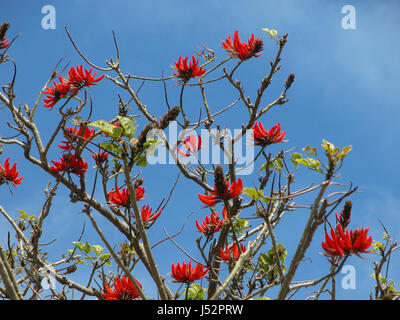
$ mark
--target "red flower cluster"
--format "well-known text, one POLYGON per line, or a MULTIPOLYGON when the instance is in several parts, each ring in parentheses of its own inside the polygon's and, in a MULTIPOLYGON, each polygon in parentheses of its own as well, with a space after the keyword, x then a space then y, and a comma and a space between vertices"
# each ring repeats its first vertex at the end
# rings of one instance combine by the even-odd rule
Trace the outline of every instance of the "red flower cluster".
POLYGON ((96 72, 91 74, 93 68, 87 70, 83 70, 83 66, 76 66, 76 71, 74 67, 69 69, 68 74, 68 80, 63 79, 60 75, 59 79, 60 83, 58 84, 53 80, 53 86, 46 89, 43 93, 47 95, 47 98, 43 100, 45 107, 50 108, 54 106, 60 99, 65 98, 76 95, 79 91, 79 90, 85 86, 88 87, 94 85, 104 77, 103 75, 95 79, 96 72))
POLYGON ((222 248, 219 248, 219 250, 220 258, 226 262, 235 262, 239 259, 240 255, 246 251, 246 247, 241 243, 240 244, 240 251, 236 243, 235 241, 232 246, 232 251, 229 250, 229 245, 226 246, 224 251, 222 248))
POLYGON ((255 145, 258 145, 264 147, 271 144, 282 142, 287 142, 283 140, 286 134, 286 131, 281 131, 281 128, 280 123, 278 123, 268 130, 267 129, 266 131, 261 122, 257 122, 252 128, 253 138, 255 142, 255 145))
POLYGON ((159 217, 162 212, 162 210, 159 210, 159 212, 152 215, 152 210, 149 205, 144 205, 142 208, 141 212, 141 216, 142 220, 145 225, 146 228, 150 227, 155 220, 159 217))
POLYGON ((82 66, 77 66, 75 70, 73 67, 69 69, 68 73, 69 81, 70 86, 80 89, 84 87, 89 87, 97 84, 96 82, 100 81, 105 76, 103 75, 97 78, 95 78, 97 71, 92 74, 91 73, 93 69, 94 68, 92 68, 88 70, 83 70, 83 66, 81 65, 82 66))
POLYGON ((218 202, 222 201, 225 199, 227 200, 238 197, 242 192, 243 188, 243 186, 241 178, 240 177, 237 181, 233 181, 231 185, 230 184, 228 180, 225 180, 225 189, 223 194, 219 193, 216 186, 214 186, 214 191, 210 192, 213 195, 206 195, 198 194, 198 196, 201 202, 202 202, 207 206, 211 207, 215 206, 218 202))
MULTIPOLYGON (((127 276, 122 276, 122 280, 116 276, 113 290, 111 290, 107 282, 105 284, 105 290, 102 294, 105 300, 130 300, 138 298, 139 294, 136 288, 131 280, 127 276)), ((142 288, 140 281, 135 280, 139 287, 142 288)))
POLYGON ((0 50, 5 49, 9 46, 8 40, 5 35, 9 27, 9 23, 7 22, 3 22, 0 27, 0 50))
MULTIPOLYGON (((127 188, 123 188, 120 190, 117 186, 115 191, 110 191, 108 195, 109 197, 109 201, 113 203, 114 205, 118 206, 129 207, 130 205, 130 196, 129 189, 127 188)), ((143 187, 139 186, 135 189, 136 199, 138 201, 139 201, 145 197, 145 190, 143 187)))
POLYGON ((75 174, 80 176, 85 174, 86 171, 88 167, 88 163, 87 162, 83 160, 83 158, 79 156, 79 157, 72 153, 67 153, 69 154, 64 154, 58 162, 56 161, 51 161, 53 164, 53 166, 50 166, 50 169, 55 172, 64 172, 64 171, 75 174))
POLYGON ((171 276, 176 280, 173 282, 185 283, 189 283, 200 279, 204 277, 207 273, 209 269, 209 267, 207 267, 204 271, 204 266, 198 263, 194 268, 191 265, 191 260, 187 265, 184 260, 181 266, 178 262, 176 266, 173 263, 171 266, 172 271, 171 276))
POLYGON ((177 148, 177 151, 183 156, 188 157, 192 154, 196 153, 201 149, 202 145, 202 142, 200 134, 199 136, 198 134, 197 139, 195 135, 190 135, 190 136, 184 139, 183 144, 185 147, 187 151, 187 152, 182 151, 181 149, 177 148))
POLYGON ((108 153, 104 151, 101 151, 101 152, 93 154, 92 157, 95 161, 97 166, 101 166, 102 164, 108 160, 108 153))
POLYGON ((259 38, 255 38, 253 33, 247 43, 244 42, 242 43, 237 30, 234 33, 234 39, 232 44, 231 37, 230 35, 226 40, 222 42, 223 47, 232 57, 237 58, 243 61, 248 59, 252 57, 258 57, 262 54, 260 53, 263 49, 263 41, 259 38))
POLYGON ((182 81, 186 82, 191 79, 189 78, 200 76, 204 74, 206 70, 205 69, 198 66, 199 61, 196 59, 194 55, 192 55, 192 60, 189 65, 187 63, 188 57, 185 58, 179 57, 178 62, 175 62, 175 67, 172 67, 178 72, 173 74, 175 75, 175 76, 181 79, 182 79, 182 81))
POLYGON ((7 48, 9 44, 8 41, 9 40, 5 37, 2 39, 0 39, 0 50, 7 48))
POLYGON ((91 129, 87 126, 81 126, 78 128, 65 128, 63 134, 67 141, 60 141, 65 145, 58 144, 59 147, 64 150, 73 150, 75 145, 79 145, 91 137, 95 134, 95 129, 91 129))
POLYGON ((16 164, 15 162, 11 168, 10 169, 10 164, 9 159, 11 158, 7 158, 4 163, 4 167, 3 168, 0 163, 0 184, 1 185, 6 182, 10 182, 15 186, 19 185, 22 181, 23 177, 24 176, 18 177, 19 172, 16 168, 16 164))
POLYGON ((342 256, 353 253, 357 255, 360 253, 368 253, 367 249, 371 246, 372 242, 372 237, 367 237, 369 228, 352 230, 347 229, 344 231, 341 224, 339 222, 335 231, 331 228, 330 237, 326 231, 325 234, 325 241, 321 244, 327 255, 334 256, 342 256))
MULTIPOLYGON (((203 233, 206 237, 207 239, 212 237, 216 232, 220 231, 223 225, 223 220, 221 220, 219 215, 217 214, 219 213, 214 213, 209 216, 206 216, 203 220, 201 224, 196 220, 196 226, 199 232, 203 233)), ((225 220, 227 219, 227 214, 225 206, 222 213, 224 221, 225 220)))
POLYGON ((71 90, 71 88, 67 82, 64 82, 64 80, 60 75, 59 79, 60 83, 58 85, 55 80, 54 82, 53 80, 53 86, 46 89, 43 93, 47 95, 47 99, 43 99, 44 105, 45 107, 50 108, 54 106, 59 100, 67 96, 68 94, 71 90))

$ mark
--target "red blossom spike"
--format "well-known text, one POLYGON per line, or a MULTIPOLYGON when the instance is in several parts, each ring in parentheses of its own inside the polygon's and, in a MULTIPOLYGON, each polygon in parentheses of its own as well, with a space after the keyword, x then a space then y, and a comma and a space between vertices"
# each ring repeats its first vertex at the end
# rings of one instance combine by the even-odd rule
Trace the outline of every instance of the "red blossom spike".
POLYGON ((207 239, 210 238, 217 232, 222 228, 223 222, 220 218, 218 214, 219 213, 214 213, 209 216, 206 216, 203 220, 201 224, 196 220, 196 226, 199 232, 203 233, 205 235, 207 239))
POLYGON ((190 79, 191 78, 200 76, 204 74, 206 70, 205 69, 198 66, 199 61, 198 61, 194 55, 192 55, 192 60, 188 66, 187 60, 188 62, 188 57, 184 58, 180 57, 178 58, 178 62, 175 62, 175 67, 172 67, 178 72, 173 74, 175 75, 175 76, 185 82, 189 81, 190 79))
POLYGON ((6 182, 11 182, 13 185, 15 187, 21 183, 24 176, 18 177, 19 172, 16 167, 17 164, 16 161, 10 169, 10 161, 9 163, 10 158, 7 158, 4 163, 4 167, 3 168, 0 163, 0 167, 0 185, 6 182))
POLYGON ((10 25, 9 22, 3 22, 0 26, 0 50, 5 49, 9 46, 9 41, 6 36, 6 33, 10 25))
POLYGON ((58 162, 56 161, 51 161, 53 164, 53 166, 49 166, 51 170, 57 172, 69 172, 80 176, 85 174, 86 171, 88 167, 88 162, 84 161, 82 157, 77 157, 76 155, 72 153, 67 153, 69 154, 64 154, 58 162))
POLYGON ((9 45, 8 40, 7 38, 2 39, 4 40, 0 40, 0 50, 6 49, 9 45))
POLYGON ((186 283, 190 283, 200 279, 204 277, 207 273, 209 269, 209 267, 205 268, 206 267, 198 263, 194 268, 191 265, 191 260, 187 265, 184 260, 181 265, 177 262, 176 267, 173 263, 171 266, 172 273, 169 275, 176 280, 172 282, 186 283))
POLYGON ((151 226, 154 221, 159 217, 162 212, 162 210, 159 210, 158 213, 156 213, 152 214, 152 210, 149 205, 144 205, 141 210, 141 217, 143 222, 147 228, 151 226))
POLYGON ((251 58, 252 57, 258 57, 262 54, 260 53, 263 49, 263 41, 259 38, 255 38, 253 33, 247 43, 245 42, 242 43, 237 30, 234 33, 234 37, 233 44, 230 36, 224 41, 222 43, 223 48, 234 58, 238 58, 243 61, 251 58))
POLYGON ((240 178, 236 181, 233 181, 230 185, 228 180, 225 180, 225 188, 224 193, 219 193, 216 186, 214 186, 214 191, 210 191, 211 195, 206 195, 198 194, 198 196, 201 202, 202 202, 207 206, 211 207, 215 206, 218 202, 222 201, 225 199, 227 200, 232 199, 237 197, 242 193, 243 189, 243 184, 241 178, 240 178))
MULTIPOLYGON (((135 286, 131 280, 127 276, 122 276, 122 278, 115 277, 114 288, 115 289, 111 290, 108 284, 109 283, 105 283, 105 289, 102 293, 104 299, 109 300, 130 300, 139 298, 139 294, 135 286)), ((138 286, 141 288, 143 287, 139 281, 135 280, 138 286)))
POLYGON ((219 252, 220 258, 226 262, 235 262, 239 259, 240 255, 246 251, 246 247, 241 243, 240 244, 240 251, 236 243, 235 241, 232 246, 232 252, 229 248, 229 245, 226 246, 224 251, 222 248, 219 248, 219 252))
POLYGON ((286 142, 286 140, 283 140, 286 134, 286 131, 281 131, 281 127, 280 123, 278 123, 268 130, 266 130, 261 122, 257 122, 252 128, 252 132, 255 145, 258 145, 263 147, 267 146, 271 144, 282 142, 286 142))
POLYGON ((100 166, 108 160, 108 153, 104 151, 100 151, 99 153, 96 153, 92 155, 92 157, 95 161, 97 166, 100 166))
POLYGON ((357 255, 361 253, 368 253, 368 249, 372 243, 372 236, 368 237, 369 228, 352 230, 344 230, 339 222, 335 231, 331 228, 330 237, 326 231, 325 236, 325 241, 321 245, 327 255, 332 256, 343 256, 346 254, 350 254, 352 253, 357 255))
MULTIPOLYGON (((109 201, 113 203, 116 206, 130 207, 130 198, 129 189, 127 188, 123 188, 120 190, 117 186, 115 190, 116 191, 111 191, 108 193, 109 199, 109 201)), ((136 197, 136 201, 139 201, 145 197, 145 190, 143 187, 139 186, 135 189, 136 197)))
POLYGON ((95 78, 97 71, 92 74, 91 73, 93 69, 94 68, 92 68, 88 70, 86 69, 84 70, 82 65, 80 66, 76 66, 76 68, 73 67, 69 69, 68 74, 69 79, 68 80, 70 85, 79 89, 85 86, 88 87, 98 84, 95 82, 98 82, 103 79, 104 75, 101 76, 97 78, 95 78))
POLYGON ((48 108, 52 108, 59 100, 68 96, 69 95, 73 95, 77 93, 76 89, 75 87, 71 87, 68 82, 66 82, 60 75, 59 80, 59 84, 56 83, 56 81, 53 81, 53 86, 48 88, 43 92, 47 97, 48 98, 43 99, 44 105, 44 107, 48 108))
POLYGON ((92 137, 95 133, 95 129, 91 129, 87 126, 81 126, 78 128, 66 128, 63 130, 63 134, 67 141, 61 141, 62 144, 58 144, 58 145, 61 149, 69 151, 74 149, 75 146, 81 144, 85 141, 92 137))

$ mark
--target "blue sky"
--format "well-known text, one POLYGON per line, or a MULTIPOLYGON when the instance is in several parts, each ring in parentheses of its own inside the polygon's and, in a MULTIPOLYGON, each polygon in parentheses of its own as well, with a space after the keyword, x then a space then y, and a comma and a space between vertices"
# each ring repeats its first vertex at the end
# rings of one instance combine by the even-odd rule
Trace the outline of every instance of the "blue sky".
MULTIPOLYGON (((84 63, 74 50, 65 33, 65 25, 84 53, 98 65, 105 66, 104 60, 114 56, 111 29, 116 32, 121 56, 121 66, 125 73, 153 77, 172 74, 171 64, 180 56, 188 56, 201 49, 202 42, 214 50, 218 59, 227 57, 219 44, 237 29, 244 40, 253 33, 264 40, 264 50, 261 57, 248 62, 236 75, 243 83, 249 96, 254 97, 261 78, 268 70, 268 62, 275 57, 276 47, 260 29, 268 27, 290 35, 282 57, 281 67, 264 99, 265 103, 279 94, 284 80, 291 71, 296 75, 295 82, 288 95, 290 102, 273 110, 262 119, 267 127, 279 122, 287 133, 288 142, 284 147, 320 146, 322 138, 340 146, 353 145, 353 150, 346 159, 341 172, 341 182, 347 184, 351 181, 361 192, 351 197, 353 204, 352 228, 369 226, 372 237, 379 240, 383 231, 378 222, 382 221, 395 239, 400 239, 400 209, 398 160, 400 155, 396 140, 400 133, 398 101, 396 93, 399 86, 400 54, 398 13, 400 8, 398 1, 211 1, 115 1, 111 2, 99 1, 20 1, 7 1, 2 2, 0 21, 10 21, 8 37, 22 33, 9 52, 17 63, 18 69, 16 88, 18 103, 32 105, 58 60, 63 58, 73 66, 84 63), (51 3, 56 9, 56 30, 45 30, 41 27, 42 7, 51 3), (356 30, 346 30, 341 27, 342 7, 348 3, 356 9, 356 30)), ((197 200, 198 187, 181 179, 174 196, 150 234, 151 241, 155 242, 164 237, 162 225, 172 234, 179 230, 181 221, 189 215, 184 231, 176 240, 182 244, 192 243, 197 236, 193 222, 208 214, 197 200)), ((39 211, 44 200, 43 189, 50 178, 23 161, 22 151, 12 147, 0 157, 11 156, 26 177, 11 197, 6 187, 0 190, 0 204, 16 216, 16 209, 22 209, 32 214, 39 211)), ((66 205, 62 196, 54 204, 43 238, 49 240, 57 237, 56 249, 48 249, 56 261, 60 256, 60 250, 66 251, 79 236, 83 222, 86 221, 85 241, 101 243, 97 235, 91 232, 85 216, 76 214, 82 207, 66 205)), ((155 207, 169 191, 168 181, 174 181, 177 171, 173 165, 160 168, 146 167, 142 173, 146 183, 147 203, 155 207)), ((108 120, 115 116, 117 108, 117 94, 127 95, 104 79, 99 85, 90 89, 94 104, 94 118, 108 120)), ((349 261, 357 269, 357 290, 338 289, 338 299, 364 299, 373 291, 372 263, 376 256, 370 255, 366 261, 352 256, 349 261)), ((305 223, 306 211, 290 215, 277 229, 277 237, 288 249, 289 259, 302 232, 301 223, 305 223)), ((321 228, 307 254, 311 259, 302 266, 296 280, 307 279, 330 267, 320 252, 323 233, 321 228)), ((141 99, 158 118, 166 112, 162 86, 158 83, 146 83, 141 91, 141 99)), ((171 243, 164 243, 154 251, 162 272, 166 275, 170 270, 170 265, 185 258, 171 243)), ((214 109, 228 104, 234 100, 234 92, 226 85, 210 86, 208 95, 214 109)), ((57 112, 41 109, 36 118, 44 136, 54 128, 57 112)), ((227 117, 217 119, 233 129, 240 127, 245 111, 241 104, 227 117)), ((298 187, 319 181, 320 177, 303 170, 296 181, 298 187)), ((187 91, 194 111, 200 107, 198 90, 187 91)), ((391 265, 391 277, 399 282, 398 270, 400 259, 394 255, 391 265)), ((3 84, 10 79, 11 65, 1 65, 0 79, 3 84)), ((115 244, 123 239, 104 222, 104 229, 115 244)), ((155 293, 142 269, 136 277, 146 284, 149 296, 155 293)), ((0 240, 5 241, 8 227, 0 223, 0 240)), ((243 176, 244 184, 250 187, 257 176, 243 176)), ((171 86, 169 92, 171 101, 177 101, 177 90, 171 86)), ((3 122, 0 128, 0 136, 6 136, 10 132, 3 122)), ((84 282, 84 272, 75 274, 75 278, 84 282)), ((54 159, 59 158, 59 150, 52 148, 54 159)), ((302 203, 308 205, 312 199, 305 196, 302 203)), ((280 146, 273 146, 270 151, 279 151, 280 146)), ((196 256, 195 248, 189 247, 196 256)))

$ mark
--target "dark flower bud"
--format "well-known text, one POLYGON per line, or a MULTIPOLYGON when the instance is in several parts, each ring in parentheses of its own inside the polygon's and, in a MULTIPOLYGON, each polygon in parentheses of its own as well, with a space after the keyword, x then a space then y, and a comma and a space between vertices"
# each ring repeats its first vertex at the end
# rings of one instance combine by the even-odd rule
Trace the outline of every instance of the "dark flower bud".
POLYGON ((225 176, 222 167, 219 165, 218 164, 215 170, 214 175, 215 186, 219 195, 224 195, 225 193, 226 185, 225 176))
POLYGON ((136 189, 140 186, 144 184, 144 179, 142 178, 137 178, 134 183, 134 189, 136 189))
POLYGON ((179 106, 175 106, 166 113, 160 120, 158 126, 158 128, 162 129, 162 130, 166 128, 169 124, 169 122, 173 121, 176 119, 180 112, 180 108, 179 106))
POLYGON ((77 266, 73 264, 73 265, 68 266, 66 270, 66 274, 70 274, 75 272, 77 270, 77 266))
POLYGON ((349 225, 351 218, 352 202, 349 200, 347 200, 344 205, 344 207, 342 211, 340 213, 339 217, 336 216, 337 221, 342 227, 344 230, 349 225))
POLYGON ((294 81, 295 75, 292 73, 291 72, 285 82, 285 89, 289 89, 294 81))
POLYGON ((0 41, 4 39, 5 37, 5 35, 10 25, 9 22, 3 22, 0 27, 0 41))
POLYGON ((146 140, 147 135, 149 132, 153 127, 152 123, 148 123, 143 129, 140 133, 138 137, 137 147, 142 148, 146 140))

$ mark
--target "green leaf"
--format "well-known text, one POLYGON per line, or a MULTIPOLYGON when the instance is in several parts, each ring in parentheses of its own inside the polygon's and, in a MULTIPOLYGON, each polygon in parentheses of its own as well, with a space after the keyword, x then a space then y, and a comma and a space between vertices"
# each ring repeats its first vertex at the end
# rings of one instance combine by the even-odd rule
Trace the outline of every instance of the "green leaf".
POLYGON ((287 251, 285 247, 281 244, 277 244, 276 246, 279 256, 280 261, 281 261, 283 264, 286 259, 287 255, 287 251))
POLYGON ((283 166, 283 162, 282 162, 281 158, 278 158, 273 162, 275 166, 275 169, 279 171, 282 170, 283 166))
POLYGON ((385 247, 381 242, 377 241, 374 240, 372 246, 375 250, 384 251, 385 249, 385 247))
POLYGON ((147 161, 146 156, 142 155, 141 154, 138 158, 137 156, 137 159, 135 159, 137 165, 141 167, 146 167, 147 165, 147 161))
POLYGON ((323 141, 322 146, 326 153, 330 155, 332 155, 333 154, 335 150, 335 146, 331 143, 324 139, 321 141, 323 141))
POLYGON ((244 193, 252 199, 255 200, 259 200, 262 196, 263 198, 263 190, 257 190, 254 188, 244 188, 244 193))
MULTIPOLYGON (((271 248, 266 254, 264 253, 260 254, 259 262, 260 266, 263 269, 267 269, 271 266, 275 264, 275 253, 273 248, 271 248)), ((287 251, 285 247, 281 244, 276 244, 276 249, 278 253, 280 262, 283 263, 285 262, 287 255, 287 251)))
POLYGON ((29 217, 29 213, 28 215, 24 210, 18 209, 16 210, 21 213, 21 217, 18 218, 18 220, 24 220, 29 217))
POLYGON ((111 258, 110 260, 111 254, 100 254, 99 257, 100 260, 104 262, 104 261, 108 261, 105 263, 107 266, 111 266, 111 258))
POLYGON ((117 118, 118 118, 120 122, 123 129, 122 135, 128 138, 128 139, 132 139, 134 136, 135 135, 137 126, 136 127, 134 126, 135 122, 136 121, 127 117, 118 116, 117 118))
POLYGON ((303 148, 302 151, 307 153, 304 154, 309 155, 316 155, 317 151, 317 149, 318 148, 314 147, 307 146, 303 148))
POLYGON ((290 159, 293 164, 294 164, 296 169, 298 168, 299 159, 300 160, 302 159, 302 155, 300 153, 296 152, 295 152, 290 155, 291 157, 290 159))
POLYGON ((343 147, 341 152, 337 154, 337 158, 341 160, 345 158, 348 153, 352 150, 352 146, 351 145, 349 146, 343 147))
POLYGON ((100 147, 115 154, 119 154, 123 151, 122 147, 117 144, 109 143, 103 143, 105 144, 101 144, 100 147))
POLYGON ((190 300, 203 300, 204 298, 204 296, 207 290, 200 285, 192 283, 188 291, 187 299, 190 300))
POLYGON ((121 127, 115 126, 112 124, 104 120, 100 120, 93 122, 88 124, 88 125, 99 129, 103 132, 108 134, 109 136, 113 138, 117 138, 121 136, 124 129, 121 127))
POLYGON ((105 249, 101 246, 99 245, 93 245, 92 248, 94 252, 98 255, 105 249))
MULTIPOLYGON (((267 162, 264 162, 259 170, 260 171, 264 171, 266 168, 267 162)), ((273 169, 274 166, 272 162, 270 165, 270 169, 273 169)))
POLYGON ((244 230, 249 228, 249 221, 245 219, 234 218, 232 222, 235 234, 236 233, 244 234, 244 230))
POLYGON ((83 243, 84 242, 75 241, 71 242, 81 251, 82 251, 88 254, 92 249, 91 245, 87 242, 83 243))
POLYGON ((146 156, 153 156, 156 151, 159 145, 163 141, 156 139, 148 139, 143 145, 146 150, 146 156))

